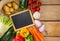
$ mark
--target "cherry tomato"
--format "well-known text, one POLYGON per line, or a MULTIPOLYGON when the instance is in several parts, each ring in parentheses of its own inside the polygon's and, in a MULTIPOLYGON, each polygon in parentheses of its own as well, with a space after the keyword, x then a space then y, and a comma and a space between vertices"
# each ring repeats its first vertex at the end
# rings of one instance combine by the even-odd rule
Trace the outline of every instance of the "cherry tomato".
POLYGON ((36 11, 40 11, 40 7, 38 7, 37 6, 36 11))
POLYGON ((28 4, 28 8, 31 9, 32 7, 32 5, 30 4, 28 4))
POLYGON ((29 0, 29 3, 32 3, 33 1, 34 0, 29 0))
POLYGON ((38 2, 38 3, 39 8, 42 4, 41 2, 38 2))
POLYGON ((32 12, 36 12, 36 8, 32 8, 31 10, 32 12))

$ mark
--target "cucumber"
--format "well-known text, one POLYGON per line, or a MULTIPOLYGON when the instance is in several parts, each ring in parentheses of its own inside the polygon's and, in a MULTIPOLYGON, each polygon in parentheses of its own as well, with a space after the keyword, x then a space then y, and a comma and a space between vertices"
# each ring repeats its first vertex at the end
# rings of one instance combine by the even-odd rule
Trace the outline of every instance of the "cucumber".
POLYGON ((20 8, 21 10, 25 10, 26 9, 28 4, 28 0, 20 0, 20 8))
POLYGON ((1 41, 6 41, 10 38, 8 37, 12 37, 9 35, 11 35, 13 31, 14 31, 12 27, 10 28, 9 28, 7 32, 2 36, 1 41))
POLYGON ((8 40, 9 41, 13 41, 13 39, 16 34, 17 33, 13 31, 13 32, 11 36, 8 40))

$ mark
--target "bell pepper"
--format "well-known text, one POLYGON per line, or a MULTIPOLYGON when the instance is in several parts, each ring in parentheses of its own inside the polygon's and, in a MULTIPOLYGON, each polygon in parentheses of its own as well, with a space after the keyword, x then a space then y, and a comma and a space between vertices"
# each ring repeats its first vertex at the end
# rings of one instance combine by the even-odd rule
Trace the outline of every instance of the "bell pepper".
POLYGON ((17 37, 14 37, 14 41, 24 41, 24 38, 19 34, 18 33, 17 37))
POLYGON ((29 32, 27 28, 22 28, 20 31, 20 35, 24 37, 24 38, 28 36, 29 34, 29 32))
POLYGON ((25 37, 25 41, 34 41, 34 40, 32 36, 33 35, 29 35, 26 39, 25 37))

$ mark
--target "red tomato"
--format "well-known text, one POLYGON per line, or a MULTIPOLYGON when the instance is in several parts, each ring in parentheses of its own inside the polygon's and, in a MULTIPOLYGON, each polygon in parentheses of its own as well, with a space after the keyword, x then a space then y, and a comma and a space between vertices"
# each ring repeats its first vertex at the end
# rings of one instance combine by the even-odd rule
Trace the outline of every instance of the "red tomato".
POLYGON ((34 0, 32 1, 36 1, 38 0, 34 0))
POLYGON ((32 3, 32 6, 36 6, 37 4, 36 0, 35 2, 32 3))
POLYGON ((41 2, 38 2, 38 3, 39 8, 42 4, 41 2))
POLYGON ((29 3, 32 3, 33 1, 34 0, 29 0, 29 3))
POLYGON ((40 11, 40 7, 38 7, 37 6, 36 11, 40 11))
POLYGON ((36 8, 32 8, 31 10, 32 12, 36 12, 36 8))
POLYGON ((28 8, 31 9, 32 7, 32 5, 30 4, 28 4, 28 8))

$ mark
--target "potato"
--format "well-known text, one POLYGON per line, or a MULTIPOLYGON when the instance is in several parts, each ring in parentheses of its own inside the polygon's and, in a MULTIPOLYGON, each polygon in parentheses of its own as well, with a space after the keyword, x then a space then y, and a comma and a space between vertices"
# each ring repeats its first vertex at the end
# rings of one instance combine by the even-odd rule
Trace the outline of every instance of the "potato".
POLYGON ((4 7, 3 5, 3 9, 6 13, 7 10, 8 13, 9 9, 9 8, 6 4, 4 7))
POLYGON ((12 8, 10 8, 10 12, 13 12, 15 10, 12 8))
POLYGON ((16 4, 18 3, 12 2, 13 7, 15 10, 19 8, 20 7, 16 4))
POLYGON ((12 13, 8 11, 4 13, 8 14, 6 15, 10 15, 12 13))
POLYGON ((12 3, 10 2, 11 3, 7 3, 7 6, 12 7, 12 3))

